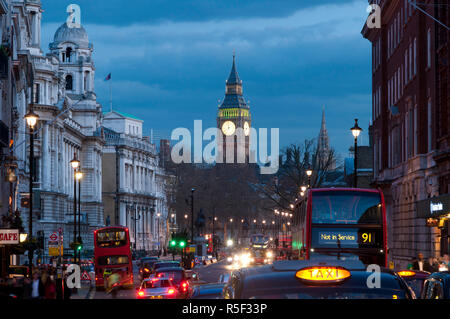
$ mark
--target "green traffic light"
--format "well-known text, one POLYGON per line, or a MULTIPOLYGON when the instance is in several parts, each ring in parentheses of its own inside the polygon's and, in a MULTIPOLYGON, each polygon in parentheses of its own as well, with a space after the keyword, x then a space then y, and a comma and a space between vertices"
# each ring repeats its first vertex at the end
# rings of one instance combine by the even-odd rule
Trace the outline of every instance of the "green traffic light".
POLYGON ((176 245, 176 241, 174 240, 172 240, 170 244, 172 245, 170 246, 175 246, 176 245))
POLYGON ((183 241, 179 243, 180 247, 184 247, 185 245, 185 241, 184 243, 183 241))

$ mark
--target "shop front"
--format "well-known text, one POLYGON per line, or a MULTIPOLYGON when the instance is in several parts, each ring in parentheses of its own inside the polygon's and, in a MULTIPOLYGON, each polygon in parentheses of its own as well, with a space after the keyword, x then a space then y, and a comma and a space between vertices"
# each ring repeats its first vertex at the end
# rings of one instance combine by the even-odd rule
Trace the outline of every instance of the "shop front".
POLYGON ((450 216, 450 194, 446 194, 439 196, 420 201, 417 204, 417 217, 426 219, 426 225, 430 227, 434 227, 438 229, 440 233, 438 237, 440 244, 440 252, 441 256, 445 254, 449 254, 450 250, 450 222, 449 224, 450 216))

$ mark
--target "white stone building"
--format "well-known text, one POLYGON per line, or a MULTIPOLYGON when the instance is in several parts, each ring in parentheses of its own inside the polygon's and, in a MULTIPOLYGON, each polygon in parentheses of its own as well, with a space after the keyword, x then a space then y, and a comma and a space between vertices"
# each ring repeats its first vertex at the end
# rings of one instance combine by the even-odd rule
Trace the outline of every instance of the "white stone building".
POLYGON ((129 227, 132 246, 137 251, 148 251, 161 249, 167 246, 167 225, 168 211, 165 191, 166 173, 159 165, 159 159, 156 149, 155 144, 151 143, 150 138, 142 135, 143 129, 143 121, 125 113, 114 110, 104 115, 103 122, 103 129, 106 142, 103 152, 103 201, 105 208, 105 225, 120 225, 129 227))
MULTIPOLYGON (((43 237, 45 245, 38 255, 44 262, 48 261, 47 239, 54 232, 61 228, 63 232, 64 242, 64 253, 71 254, 70 244, 73 240, 73 220, 74 172, 69 163, 75 153, 81 163, 81 169, 84 175, 81 184, 81 235, 84 246, 84 253, 90 254, 93 249, 93 230, 103 225, 103 211, 101 193, 101 158, 104 141, 100 134, 101 112, 101 105, 97 103, 94 88, 95 67, 91 57, 93 48, 83 27, 70 29, 64 22, 56 31, 53 41, 50 45, 50 53, 43 55, 41 48, 40 34, 42 13, 40 1, 13 1, 13 12, 23 19, 22 26, 29 26, 30 33, 23 36, 18 44, 22 53, 31 57, 33 66, 34 76, 32 94, 26 95, 24 91, 16 95, 19 117, 17 145, 15 153, 19 160, 20 179, 18 194, 18 203, 21 196, 27 196, 29 184, 29 138, 23 117, 30 108, 39 115, 34 142, 35 172, 33 183, 33 237, 43 237)), ((25 229, 28 222, 28 208, 21 208, 25 229)))

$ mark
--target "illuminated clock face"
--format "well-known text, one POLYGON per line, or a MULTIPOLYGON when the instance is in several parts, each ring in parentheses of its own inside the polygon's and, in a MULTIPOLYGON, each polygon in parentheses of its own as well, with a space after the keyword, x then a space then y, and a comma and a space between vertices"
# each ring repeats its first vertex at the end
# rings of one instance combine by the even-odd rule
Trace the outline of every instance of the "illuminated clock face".
POLYGON ((231 121, 227 121, 223 123, 222 128, 222 132, 226 135, 228 136, 233 134, 235 131, 235 124, 231 121))
POLYGON ((245 136, 248 136, 250 132, 250 126, 248 122, 245 122, 244 125, 244 132, 245 136))

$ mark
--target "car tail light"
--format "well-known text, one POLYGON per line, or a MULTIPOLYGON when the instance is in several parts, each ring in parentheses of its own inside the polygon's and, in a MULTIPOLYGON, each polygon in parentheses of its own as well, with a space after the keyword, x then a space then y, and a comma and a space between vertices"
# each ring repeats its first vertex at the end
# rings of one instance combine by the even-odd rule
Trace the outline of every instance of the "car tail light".
POLYGON ((144 268, 145 271, 148 272, 149 272, 149 269, 148 268, 144 268))
POLYGON ((168 294, 172 295, 173 294, 175 293, 175 289, 171 288, 168 290, 168 294))
POLYGON ((138 294, 138 297, 143 297, 144 295, 144 291, 143 290, 139 290, 137 294, 138 294))
POLYGON ((182 290, 183 292, 187 291, 188 285, 188 283, 187 282, 183 282, 181 285, 182 290))

